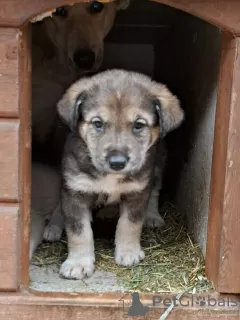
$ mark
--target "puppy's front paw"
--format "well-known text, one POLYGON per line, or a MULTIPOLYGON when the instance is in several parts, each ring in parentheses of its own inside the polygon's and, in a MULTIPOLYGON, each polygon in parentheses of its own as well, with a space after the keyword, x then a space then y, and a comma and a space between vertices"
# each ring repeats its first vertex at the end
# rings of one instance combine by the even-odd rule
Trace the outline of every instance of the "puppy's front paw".
POLYGON ((151 212, 147 212, 147 215, 144 222, 144 226, 148 228, 159 228, 164 226, 165 225, 165 221, 164 220, 159 213, 154 211, 149 211, 151 212))
POLYGON ((43 236, 44 240, 52 242, 55 241, 59 241, 61 239, 63 230, 60 226, 53 224, 49 223, 45 228, 44 230, 44 234, 43 236))
POLYGON ((124 266, 131 266, 137 264, 142 260, 144 259, 145 255, 144 251, 142 250, 140 246, 136 248, 135 247, 129 248, 117 248, 115 254, 115 260, 117 264, 124 266))
POLYGON ((63 278, 70 279, 81 280, 86 277, 91 277, 94 272, 94 263, 95 259, 91 256, 92 257, 88 257, 77 259, 69 258, 61 265, 60 272, 60 276, 65 277, 63 278))

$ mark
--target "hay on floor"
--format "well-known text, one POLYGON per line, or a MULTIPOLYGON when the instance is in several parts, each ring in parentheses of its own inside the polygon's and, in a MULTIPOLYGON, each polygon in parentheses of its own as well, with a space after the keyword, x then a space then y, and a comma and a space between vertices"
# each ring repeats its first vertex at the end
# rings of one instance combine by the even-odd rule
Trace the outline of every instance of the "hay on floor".
MULTIPOLYGON (((166 225, 161 229, 144 230, 142 236, 142 245, 146 256, 144 260, 136 266, 129 268, 118 266, 114 260, 114 244, 113 240, 95 239, 96 265, 96 269, 111 272, 117 276, 119 284, 124 286, 129 291, 136 290, 140 292, 184 292, 193 293, 208 292, 212 290, 211 283, 206 279, 205 274, 204 259, 199 246, 193 243, 186 229, 182 218, 175 206, 167 201, 159 211, 166 221, 166 225)), ((67 255, 67 244, 65 238, 60 241, 55 243, 44 243, 38 249, 34 258, 34 263, 43 266, 54 264, 60 265, 65 259, 67 255)))

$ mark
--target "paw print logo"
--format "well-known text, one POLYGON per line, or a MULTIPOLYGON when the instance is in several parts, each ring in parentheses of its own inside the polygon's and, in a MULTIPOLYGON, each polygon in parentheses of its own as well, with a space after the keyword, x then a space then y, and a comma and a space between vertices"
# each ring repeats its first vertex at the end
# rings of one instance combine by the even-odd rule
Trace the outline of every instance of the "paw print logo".
POLYGON ((201 307, 205 306, 206 305, 206 301, 205 298, 200 296, 201 297, 197 297, 196 302, 196 304, 200 306, 201 307))

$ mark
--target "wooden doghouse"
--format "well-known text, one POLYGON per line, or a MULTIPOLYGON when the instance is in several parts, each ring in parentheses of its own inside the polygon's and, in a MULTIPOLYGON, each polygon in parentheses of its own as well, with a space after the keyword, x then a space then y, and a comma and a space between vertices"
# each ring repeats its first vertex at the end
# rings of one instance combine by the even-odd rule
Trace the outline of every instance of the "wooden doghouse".
MULTIPOLYGON (((0 175, 1 179, 0 198, 0 319, 68 319, 123 319, 121 294, 66 294, 36 293, 29 289, 29 264, 28 260, 30 191, 31 175, 31 123, 30 119, 31 97, 31 24, 27 22, 38 14, 71 2, 66 0, 24 0, 0 0, 0 156, 0 175)), ((213 282, 216 292, 215 298, 218 293, 240 294, 240 262, 239 258, 240 246, 240 239, 238 235, 240 228, 240 197, 237 192, 240 188, 240 89, 240 59, 239 55, 240 45, 240 2, 235 0, 206 0, 202 1, 190 0, 159 0, 159 2, 191 14, 221 29, 221 53, 214 135, 213 152, 211 171, 210 203, 208 211, 208 235, 206 245, 206 270, 208 278, 213 282)), ((239 319, 238 309, 227 310, 217 307, 209 314, 206 309, 197 310, 189 307, 174 308, 168 319, 210 319, 214 315, 219 319, 239 319)), ((150 308, 147 319, 158 319, 165 309, 161 306, 150 308)), ((141 301, 152 306, 152 295, 144 295, 141 301)))

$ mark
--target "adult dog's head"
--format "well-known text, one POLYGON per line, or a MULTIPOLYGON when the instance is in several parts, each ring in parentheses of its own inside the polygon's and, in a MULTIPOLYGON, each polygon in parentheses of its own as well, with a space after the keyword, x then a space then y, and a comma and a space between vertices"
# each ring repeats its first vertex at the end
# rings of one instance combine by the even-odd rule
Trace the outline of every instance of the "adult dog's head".
POLYGON ((57 50, 59 62, 65 64, 69 64, 73 69, 78 70, 83 73, 85 71, 94 71, 98 69, 102 61, 103 55, 103 42, 105 37, 112 28, 117 10, 125 9, 128 5, 130 0, 114 0, 116 1, 105 3, 96 1, 92 1, 85 3, 80 3, 73 5, 58 7, 51 17, 43 20, 43 25, 48 37, 57 50))
POLYGON ((178 127, 181 123, 184 117, 183 111, 180 107, 178 99, 163 85, 152 81, 147 76, 137 73, 120 70, 112 70, 100 73, 92 77, 85 78, 73 84, 65 94, 58 104, 58 111, 61 117, 71 129, 85 141, 94 165, 99 171, 107 173, 132 173, 141 169, 145 162, 149 149, 159 138, 163 138, 167 133, 178 127))

